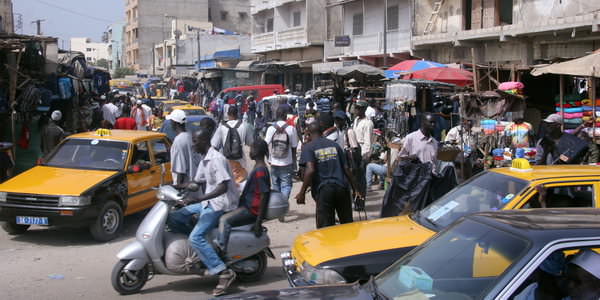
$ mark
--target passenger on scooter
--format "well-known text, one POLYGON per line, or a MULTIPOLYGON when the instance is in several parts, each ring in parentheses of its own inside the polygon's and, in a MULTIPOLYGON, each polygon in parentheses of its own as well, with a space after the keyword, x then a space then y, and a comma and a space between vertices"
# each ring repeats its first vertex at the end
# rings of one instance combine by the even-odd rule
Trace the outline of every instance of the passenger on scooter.
POLYGON ((198 215, 198 219, 189 236, 189 240, 192 247, 197 253, 207 269, 209 275, 219 274, 218 286, 213 290, 213 295, 217 296, 225 294, 226 290, 236 278, 235 272, 227 267, 204 236, 218 226, 221 215, 238 207, 239 192, 233 180, 229 164, 223 155, 210 146, 212 133, 207 128, 201 128, 193 134, 193 142, 194 150, 202 155, 194 181, 200 183, 206 183, 205 191, 203 195, 183 201, 186 206, 170 214, 168 220, 169 227, 173 232, 188 233, 190 228, 189 224, 194 214, 198 215))
POLYGON ((227 247, 232 227, 245 226, 243 225, 254 224, 252 230, 257 238, 262 234, 262 222, 265 217, 270 195, 270 178, 269 171, 265 162, 265 158, 268 154, 268 145, 263 139, 257 138, 251 146, 250 153, 250 158, 255 161, 255 165, 241 194, 238 208, 225 214, 220 218, 218 239, 216 243, 223 253, 227 253, 227 247))

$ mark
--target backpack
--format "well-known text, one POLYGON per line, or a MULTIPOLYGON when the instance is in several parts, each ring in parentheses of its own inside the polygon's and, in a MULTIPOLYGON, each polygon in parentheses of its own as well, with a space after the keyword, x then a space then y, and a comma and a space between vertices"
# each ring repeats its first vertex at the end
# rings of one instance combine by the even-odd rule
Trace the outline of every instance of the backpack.
POLYGON ((237 130, 241 125, 243 121, 238 121, 234 127, 230 127, 225 121, 224 126, 228 128, 228 131, 223 148, 223 154, 227 159, 232 160, 237 160, 242 158, 243 156, 242 143, 241 138, 237 130))
POLYGON ((289 142, 289 137, 286 131, 288 124, 285 124, 281 127, 274 123, 273 126, 276 130, 272 138, 271 145, 272 151, 271 155, 273 158, 282 159, 286 158, 288 154, 289 142))

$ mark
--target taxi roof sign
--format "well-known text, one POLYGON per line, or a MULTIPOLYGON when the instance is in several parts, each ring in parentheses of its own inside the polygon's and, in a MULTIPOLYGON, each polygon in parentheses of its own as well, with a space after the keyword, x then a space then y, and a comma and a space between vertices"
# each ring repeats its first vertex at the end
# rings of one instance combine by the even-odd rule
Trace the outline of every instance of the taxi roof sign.
POLYGON ((108 129, 97 129, 95 133, 96 135, 101 136, 109 136, 111 135, 111 131, 108 129))
POLYGON ((528 160, 523 158, 517 158, 517 159, 512 160, 511 171, 524 172, 529 172, 533 170, 528 160))

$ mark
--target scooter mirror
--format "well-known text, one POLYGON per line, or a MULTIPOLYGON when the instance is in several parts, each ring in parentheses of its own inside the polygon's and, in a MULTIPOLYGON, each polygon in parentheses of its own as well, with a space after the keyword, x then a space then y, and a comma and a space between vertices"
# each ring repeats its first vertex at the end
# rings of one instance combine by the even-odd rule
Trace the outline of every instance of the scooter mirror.
POLYGON ((189 183, 186 188, 187 191, 191 192, 195 192, 199 190, 199 185, 195 183, 189 183))

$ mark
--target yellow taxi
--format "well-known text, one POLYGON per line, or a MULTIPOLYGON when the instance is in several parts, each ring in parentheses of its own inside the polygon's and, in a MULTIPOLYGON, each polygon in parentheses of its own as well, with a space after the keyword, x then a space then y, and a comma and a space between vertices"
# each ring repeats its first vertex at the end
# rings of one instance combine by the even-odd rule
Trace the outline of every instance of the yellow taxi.
POLYGON ((170 170, 169 142, 164 134, 147 131, 113 130, 100 129, 95 132, 80 133, 69 136, 47 156, 42 164, 34 167, 1 184, 0 185, 0 220, 4 229, 10 234, 22 234, 32 225, 75 225, 88 226, 93 237, 99 241, 107 241, 115 238, 121 229, 124 217, 151 207, 157 201, 152 188, 171 181, 170 170))
POLYGON ((412 249, 420 244, 461 217, 477 212, 545 207, 549 208, 576 207, 599 207, 600 199, 596 200, 596 195, 600 195, 600 167, 576 165, 538 166, 530 167, 526 161, 517 160, 512 168, 492 169, 479 174, 454 189, 422 210, 408 215, 357 222, 324 228, 298 235, 293 243, 291 251, 282 254, 283 265, 291 286, 298 286, 363 281, 379 273, 412 249), (538 193, 543 193, 541 200, 538 193))
POLYGON ((189 102, 180 100, 169 100, 160 102, 159 107, 163 112, 163 117, 165 117, 172 111, 174 106, 180 106, 189 104, 189 102))
POLYGON ((174 110, 178 109, 184 111, 185 115, 188 116, 192 116, 205 115, 206 113, 205 109, 202 107, 189 104, 186 105, 174 106, 171 111, 174 110))

